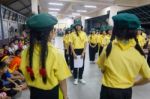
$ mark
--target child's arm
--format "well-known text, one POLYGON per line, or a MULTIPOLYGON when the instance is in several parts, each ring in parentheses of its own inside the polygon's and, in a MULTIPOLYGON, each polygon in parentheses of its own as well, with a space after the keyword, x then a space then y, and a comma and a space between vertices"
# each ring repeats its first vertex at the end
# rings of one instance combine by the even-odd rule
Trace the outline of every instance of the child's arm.
POLYGON ((10 78, 7 78, 8 81, 14 84, 15 84, 16 87, 20 86, 10 78))
POLYGON ((20 79, 21 80, 25 80, 23 76, 24 75, 19 74, 21 75, 14 75, 12 74, 11 78, 12 80, 16 80, 20 79))
POLYGON ((9 88, 3 87, 2 89, 3 91, 7 91, 11 89, 9 88))

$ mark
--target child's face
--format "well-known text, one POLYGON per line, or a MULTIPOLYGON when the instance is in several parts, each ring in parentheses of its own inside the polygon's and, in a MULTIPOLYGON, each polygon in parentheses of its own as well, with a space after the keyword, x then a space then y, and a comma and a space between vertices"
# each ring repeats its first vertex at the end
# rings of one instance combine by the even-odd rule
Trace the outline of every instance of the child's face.
POLYGON ((5 46, 5 49, 8 50, 10 48, 7 46, 5 46))
POLYGON ((5 49, 0 49, 0 54, 3 54, 4 50, 5 49))
POLYGON ((12 59, 13 58, 9 57, 3 61, 7 64, 11 64, 10 63, 12 59))
POLYGON ((92 34, 95 34, 95 31, 92 31, 92 34))
POLYGON ((110 30, 109 29, 108 34, 112 35, 112 30, 110 30))
POLYGON ((4 74, 8 69, 8 67, 6 66, 2 69, 0 69, 0 74, 4 74))
POLYGON ((106 32, 104 31, 101 33, 104 35, 106 35, 106 32))
POLYGON ((137 35, 141 35, 142 31, 140 30, 138 30, 137 33, 137 35))
POLYGON ((17 41, 16 39, 15 44, 18 44, 18 40, 17 41))

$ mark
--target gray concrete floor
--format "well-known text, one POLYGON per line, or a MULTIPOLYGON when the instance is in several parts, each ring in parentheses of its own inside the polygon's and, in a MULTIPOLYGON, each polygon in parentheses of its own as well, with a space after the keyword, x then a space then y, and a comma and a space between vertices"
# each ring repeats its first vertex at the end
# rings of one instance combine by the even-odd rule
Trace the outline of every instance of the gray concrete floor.
MULTIPOLYGON (((100 88, 101 84, 100 85, 100 80, 102 76, 102 75, 99 70, 96 64, 90 64, 89 61, 88 54, 88 50, 87 48, 87 53, 85 63, 84 79, 85 79, 87 83, 84 85, 80 84, 76 85, 73 84, 73 78, 68 79, 68 91, 69 99, 99 99, 100 88)), ((133 88, 133 98, 131 99, 150 99, 150 84, 149 84, 142 86, 133 88)), ((21 95, 16 97, 16 98, 13 99, 29 99, 29 96, 30 94, 28 90, 24 91, 23 91, 21 95)), ((62 39, 63 38, 57 37, 55 41, 55 43, 56 47, 62 50, 63 50, 62 39)))

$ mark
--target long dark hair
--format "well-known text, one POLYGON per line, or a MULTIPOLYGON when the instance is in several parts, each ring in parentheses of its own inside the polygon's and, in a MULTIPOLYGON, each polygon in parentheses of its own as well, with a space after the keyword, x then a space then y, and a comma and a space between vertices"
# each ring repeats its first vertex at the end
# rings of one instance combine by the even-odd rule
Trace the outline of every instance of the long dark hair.
POLYGON ((123 40, 121 39, 128 40, 132 38, 134 38, 135 42, 136 40, 136 44, 135 48, 141 55, 145 56, 145 55, 141 47, 140 46, 138 41, 136 37, 136 32, 138 31, 134 30, 124 29, 119 29, 115 27, 114 26, 112 36, 110 40, 110 42, 107 47, 106 50, 106 55, 108 58, 110 54, 112 49, 112 42, 115 38, 116 36, 117 38, 123 40))
MULTIPOLYGON (((39 44, 41 49, 40 50, 40 60, 42 61, 39 61, 39 66, 42 66, 39 68, 45 69, 46 65, 46 61, 48 53, 48 45, 47 45, 49 37, 50 31, 54 30, 53 29, 53 27, 49 27, 51 28, 44 29, 43 31, 38 31, 34 29, 31 29, 30 32, 30 40, 29 55, 29 64, 30 68, 32 68, 33 62, 33 55, 35 44, 39 43, 37 44, 39 44)), ((42 79, 45 84, 47 82, 47 78, 46 76, 42 76, 42 79)), ((32 81, 35 80, 34 76, 30 76, 32 81)))

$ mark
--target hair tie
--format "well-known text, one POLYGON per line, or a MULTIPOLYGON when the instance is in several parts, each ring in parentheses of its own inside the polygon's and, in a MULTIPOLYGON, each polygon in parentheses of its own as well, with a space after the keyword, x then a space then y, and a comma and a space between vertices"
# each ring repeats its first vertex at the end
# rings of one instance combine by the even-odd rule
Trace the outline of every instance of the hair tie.
POLYGON ((34 77, 34 73, 31 67, 27 66, 27 68, 26 68, 28 73, 29 73, 31 77, 34 77))
POLYGON ((44 77, 46 77, 46 73, 47 75, 46 70, 45 68, 41 68, 39 71, 41 76, 44 77))

